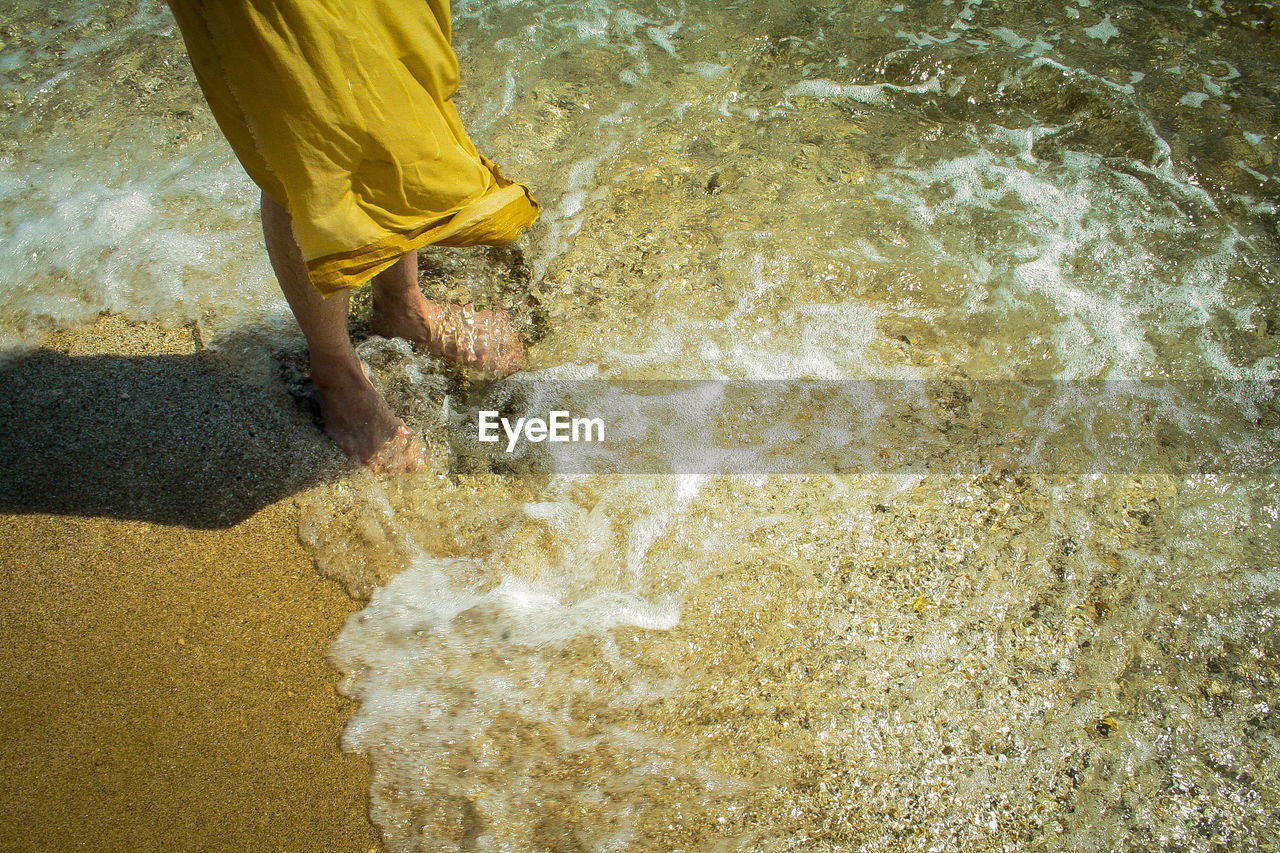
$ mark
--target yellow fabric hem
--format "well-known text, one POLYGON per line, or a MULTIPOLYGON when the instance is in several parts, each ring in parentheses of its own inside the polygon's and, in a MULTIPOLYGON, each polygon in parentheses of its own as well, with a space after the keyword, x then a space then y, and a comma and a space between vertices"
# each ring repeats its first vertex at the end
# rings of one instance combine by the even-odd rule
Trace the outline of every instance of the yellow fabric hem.
POLYGON ((452 246, 487 245, 503 245, 514 241, 522 229, 537 219, 540 207, 523 185, 513 183, 487 194, 444 220, 437 220, 414 232, 393 234, 349 252, 330 255, 307 262, 308 273, 314 286, 325 296, 355 287, 392 265, 405 253, 433 244, 452 246))

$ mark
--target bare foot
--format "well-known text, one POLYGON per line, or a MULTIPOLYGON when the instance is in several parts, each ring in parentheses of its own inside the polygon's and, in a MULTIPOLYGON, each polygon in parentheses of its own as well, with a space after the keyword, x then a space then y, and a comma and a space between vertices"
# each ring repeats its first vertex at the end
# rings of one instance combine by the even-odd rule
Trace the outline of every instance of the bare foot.
POLYGON ((403 422, 395 431, 390 439, 384 442, 372 458, 362 461, 373 473, 393 476, 425 470, 431 465, 431 452, 403 422))
POLYGON ((405 339, 435 356, 487 374, 507 376, 519 369, 525 357, 524 347, 507 314, 501 311, 475 311, 472 305, 458 306, 427 300, 414 288, 403 298, 379 298, 376 291, 370 318, 370 325, 376 333, 388 338, 397 337, 405 339))
POLYGON ((349 364, 327 365, 312 358, 312 380, 316 387, 325 433, 349 456, 376 473, 401 474, 425 469, 430 463, 430 451, 391 410, 356 362, 355 370, 349 364))

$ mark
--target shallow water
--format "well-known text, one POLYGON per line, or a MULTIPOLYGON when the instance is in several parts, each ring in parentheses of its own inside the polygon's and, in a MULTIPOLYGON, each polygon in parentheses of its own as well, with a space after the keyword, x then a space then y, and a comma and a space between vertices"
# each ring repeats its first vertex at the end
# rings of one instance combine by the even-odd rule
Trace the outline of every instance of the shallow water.
MULTIPOLYGON (((770 411, 771 447, 851 424, 883 463, 850 468, 805 462, 782 474, 744 474, 731 465, 668 475, 644 453, 722 429, 733 408, 695 410, 688 398, 645 400, 644 425, 606 466, 514 461, 467 445, 467 417, 479 402, 404 347, 371 339, 361 350, 391 399, 437 448, 438 472, 390 485, 359 476, 303 497, 303 535, 324 571, 371 600, 333 646, 345 691, 361 703, 344 742, 372 759, 371 810, 390 850, 1260 849, 1277 836, 1279 496, 1275 483, 1280 115, 1280 13, 1274 4, 994 3, 557 3, 457 3, 454 40, 464 66, 459 105, 479 145, 539 194, 545 214, 514 253, 429 253, 428 287, 511 307, 537 333, 528 380, 868 380, 883 393, 926 379, 916 409, 876 418, 781 397, 770 411), (1137 393, 1099 405, 1086 380, 1168 380, 1150 412, 1137 393), (1090 468, 1074 454, 1081 444, 1119 453, 1090 468), (1047 400, 1024 392, 1031 380, 1064 380, 1047 400)), ((250 214, 255 196, 200 102, 170 22, 157 5, 116 2, 66 12, 6 10, 5 43, 3 329, 11 346, 104 309, 218 331, 245 324, 288 330, 250 214)))

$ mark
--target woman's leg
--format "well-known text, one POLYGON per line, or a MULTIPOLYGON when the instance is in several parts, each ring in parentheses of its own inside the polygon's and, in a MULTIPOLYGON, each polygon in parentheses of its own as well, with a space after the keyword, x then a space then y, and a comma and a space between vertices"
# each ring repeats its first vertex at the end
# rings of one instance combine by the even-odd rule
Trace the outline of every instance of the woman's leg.
POLYGON ((431 336, 430 328, 435 318, 433 310, 437 305, 426 300, 418 286, 418 258, 416 250, 403 255, 399 261, 374 277, 372 281, 372 307, 371 324, 376 332, 386 337, 399 337, 423 345, 431 336))
POLYGON ((261 207, 264 236, 271 263, 287 300, 308 342, 312 380, 317 389, 325 431, 345 453, 373 469, 411 470, 422 466, 428 458, 425 449, 393 412, 369 380, 349 339, 347 328, 349 294, 345 293, 324 297, 312 286, 286 210, 264 194, 261 207))

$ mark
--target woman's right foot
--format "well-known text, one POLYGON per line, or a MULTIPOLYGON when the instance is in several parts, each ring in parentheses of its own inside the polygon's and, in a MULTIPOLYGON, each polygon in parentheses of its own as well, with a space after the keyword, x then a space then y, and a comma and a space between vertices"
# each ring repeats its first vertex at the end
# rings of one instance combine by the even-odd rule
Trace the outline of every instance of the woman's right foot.
POLYGON ((324 431, 343 452, 375 473, 401 474, 422 470, 430 466, 431 452, 392 411, 364 373, 358 361, 353 365, 346 363, 331 366, 317 365, 313 358, 312 381, 316 387, 324 431))

